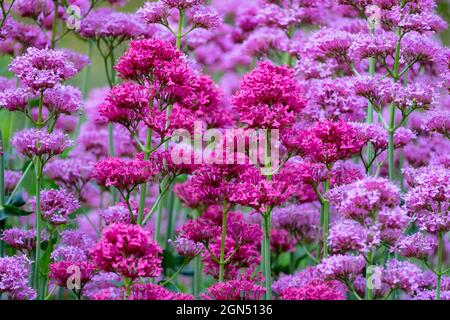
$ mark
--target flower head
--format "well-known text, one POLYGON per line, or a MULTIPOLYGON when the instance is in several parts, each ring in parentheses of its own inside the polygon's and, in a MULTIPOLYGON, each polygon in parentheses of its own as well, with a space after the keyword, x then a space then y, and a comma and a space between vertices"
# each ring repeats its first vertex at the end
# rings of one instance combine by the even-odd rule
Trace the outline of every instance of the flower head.
POLYGON ((126 224, 113 224, 103 231, 102 237, 100 241, 94 248, 92 252, 92 257, 94 262, 101 270, 109 272, 114 272, 125 277, 133 279, 140 277, 157 277, 161 272, 161 259, 160 255, 162 251, 150 238, 150 234, 143 230, 141 226, 126 224))
POLYGON ((59 132, 49 133, 35 129, 26 129, 15 134, 10 143, 22 154, 32 158, 35 156, 41 157, 47 160, 56 155, 63 153, 65 149, 66 149, 72 145, 72 141, 65 135, 59 132))
POLYGON ((293 71, 286 67, 282 66, 281 67, 275 66, 268 62, 262 62, 250 73, 245 76, 242 82, 240 91, 233 97, 232 102, 235 109, 239 114, 241 122, 246 123, 249 127, 264 128, 276 128, 285 127, 293 124, 299 113, 305 107, 305 102, 302 97, 302 91, 298 82, 294 79, 294 75, 293 71))
POLYGON ((25 55, 15 58, 10 65, 10 71, 16 74, 19 79, 30 88, 37 91, 55 87, 59 83, 75 75, 77 71, 71 62, 69 62, 63 52, 49 49, 43 49, 29 48, 25 55))
MULTIPOLYGON (((78 201, 75 196, 71 193, 63 189, 59 190, 51 189, 49 190, 45 190, 41 192, 40 206, 42 218, 48 222, 54 225, 59 225, 67 223, 70 215, 79 209, 80 205, 78 201)), ((36 211, 36 198, 32 202, 33 207, 36 211)))
POLYGON ((28 286, 28 278, 30 274, 30 269, 29 267, 31 263, 25 256, 14 256, 8 257, 0 258, 0 293, 7 293, 11 299, 20 300, 32 300, 36 298, 36 293, 34 289, 28 286))

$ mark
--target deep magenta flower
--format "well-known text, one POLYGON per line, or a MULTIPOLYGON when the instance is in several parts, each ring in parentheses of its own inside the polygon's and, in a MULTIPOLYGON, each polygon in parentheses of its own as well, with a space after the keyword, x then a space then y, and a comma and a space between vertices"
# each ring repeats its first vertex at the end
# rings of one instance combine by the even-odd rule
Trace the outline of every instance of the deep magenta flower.
POLYGON ((293 132, 294 136, 289 139, 289 147, 301 155, 310 159, 314 162, 324 163, 329 167, 333 165, 336 161, 347 159, 361 151, 365 142, 359 138, 358 133, 351 124, 343 121, 335 121, 325 120, 313 124, 310 128, 293 132))
POLYGON ((49 267, 49 279, 50 279, 56 282, 56 284, 62 287, 66 287, 69 279, 73 277, 74 271, 79 272, 80 278, 79 277, 80 284, 79 282, 80 287, 75 289, 80 290, 94 277, 95 271, 95 267, 92 262, 88 261, 75 262, 73 261, 56 261, 51 263, 49 267))
POLYGON ((282 292, 280 298, 283 300, 345 300, 345 296, 343 292, 335 287, 334 287, 328 282, 318 279, 309 282, 304 286, 298 288, 294 287, 289 288, 282 292))
POLYGON ((129 193, 135 189, 138 185, 149 182, 155 172, 153 167, 151 166, 150 162, 138 159, 130 160, 124 160, 117 158, 108 158, 110 159, 100 160, 95 166, 95 171, 94 175, 98 183, 106 187, 112 186, 121 190, 129 193))
POLYGON ((232 98, 232 102, 235 109, 239 114, 241 122, 253 128, 279 128, 292 125, 305 105, 302 90, 299 84, 294 78, 294 74, 292 70, 284 66, 279 67, 267 62, 262 62, 250 73, 245 76, 242 82, 240 91, 232 98))
POLYGON ((113 272, 125 277, 133 279, 140 277, 157 277, 161 272, 161 250, 156 243, 151 240, 149 233, 143 230, 140 226, 125 224, 113 224, 103 231, 102 238, 92 251, 92 259, 99 269, 109 272, 113 272))
POLYGON ((209 300, 261 300, 265 292, 265 288, 259 285, 251 280, 243 280, 232 280, 224 282, 220 282, 208 288, 206 294, 204 294, 203 298, 209 300))
POLYGON ((194 300, 194 297, 191 295, 178 292, 174 292, 167 289, 159 285, 151 284, 136 284, 131 287, 131 294, 129 298, 131 300, 194 300))

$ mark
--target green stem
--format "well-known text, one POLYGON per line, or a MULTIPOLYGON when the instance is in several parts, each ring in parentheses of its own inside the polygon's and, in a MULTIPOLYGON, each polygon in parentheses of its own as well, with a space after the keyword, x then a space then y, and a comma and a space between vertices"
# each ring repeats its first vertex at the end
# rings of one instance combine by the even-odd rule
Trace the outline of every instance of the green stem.
MULTIPOLYGON (((16 112, 12 112, 10 118, 9 128, 8 133, 8 137, 9 139, 13 136, 15 127, 16 116, 16 112)), ((11 145, 9 143, 7 146, 8 148, 6 149, 8 154, 11 154, 12 149, 13 149, 11 145)))
MULTIPOLYGON (((142 226, 143 219, 143 215, 145 207, 145 202, 147 195, 147 185, 146 183, 141 186, 140 201, 138 212, 138 219, 137 223, 142 226)), ((148 129, 147 133, 146 142, 146 150, 144 153, 144 160, 148 160, 149 158, 151 146, 152 138, 152 129, 148 129)))
MULTIPOLYGON (((36 221, 36 251, 34 277, 35 277, 34 282, 35 287, 38 291, 40 287, 40 276, 41 244, 42 223, 41 208, 41 203, 42 171, 43 170, 40 157, 36 156, 35 159, 36 192, 35 209, 36 221)), ((40 91, 39 103, 38 120, 37 122, 38 130, 42 129, 43 103, 44 90, 40 91)), ((44 298, 39 294, 38 298, 44 298)))
POLYGON ((436 290, 436 300, 440 300, 441 296, 441 278, 443 273, 442 272, 442 266, 443 246, 443 232, 439 230, 438 237, 438 257, 436 275, 437 275, 436 290))
POLYGON ((179 12, 179 18, 177 34, 176 39, 176 46, 179 51, 181 51, 181 40, 183 35, 182 30, 183 30, 184 16, 184 10, 180 9, 179 12))
POLYGON ((371 268, 373 263, 373 254, 371 249, 368 253, 366 267, 366 300, 373 300, 373 290, 371 280, 371 276, 372 276, 371 272, 368 271, 372 269, 371 268))
POLYGON ((265 278, 266 296, 266 300, 272 300, 271 277, 271 263, 270 240, 271 218, 271 213, 270 211, 263 215, 264 221, 265 238, 264 245, 264 266, 265 278))
MULTIPOLYGON (((162 216, 162 212, 163 208, 162 201, 159 201, 158 205, 157 218, 155 229, 155 236, 154 234, 155 240, 158 244, 160 239, 160 235, 162 216)), ((162 195, 160 192, 160 196, 159 199, 162 199, 162 195)))
POLYGON ((58 0, 54 0, 54 14, 52 26, 52 30, 51 45, 51 49, 54 49, 56 45, 57 23, 58 25, 58 12, 59 2, 58 0))
POLYGON ((195 298, 198 299, 202 290, 202 261, 200 256, 196 256, 194 260, 194 274, 193 293, 195 298))
MULTIPOLYGON (((4 154, 3 139, 1 129, 0 132, 0 211, 4 209, 3 208, 5 204, 5 188, 4 179, 5 163, 4 154)), ((0 240, 0 257, 4 257, 5 253, 5 244, 3 240, 0 240)), ((1 237, 5 228, 5 219, 1 218, 3 219, 0 222, 0 235, 1 237)))
POLYGON ((174 216, 174 210, 176 199, 174 193, 171 191, 169 191, 169 194, 167 198, 167 224, 166 237, 166 241, 165 248, 169 248, 169 241, 172 237, 173 228, 174 216))
POLYGON ((289 269, 289 274, 294 274, 296 268, 295 253, 296 252, 290 252, 290 256, 289 269))
MULTIPOLYGON (((53 252, 54 246, 53 238, 54 228, 49 231, 50 235, 47 247, 44 254, 43 259, 42 266, 43 282, 41 286, 41 291, 42 291, 40 295, 43 300, 48 294, 48 286, 49 282, 48 280, 49 266, 51 258, 51 253, 53 252)), ((56 229, 56 237, 58 236, 58 232, 56 229)))
MULTIPOLYGON (((112 157, 114 157, 115 153, 114 146, 114 128, 113 123, 109 123, 108 126, 108 139, 109 155, 112 157)), ((118 194, 117 190, 113 187, 112 187, 113 203, 116 204, 118 200, 118 194)))
MULTIPOLYGON (((329 257, 328 256, 328 235, 329 231, 330 215, 330 204, 328 200, 324 198, 323 198, 322 202, 323 214, 323 258, 329 257)), ((330 190, 330 178, 329 178, 323 183, 324 194, 328 191, 330 190)))
MULTIPOLYGON (((266 300, 272 300, 271 278, 272 274, 271 273, 272 270, 271 265, 270 239, 271 223, 271 214, 272 208, 269 208, 263 215, 264 239, 263 244, 263 263, 264 267, 263 270, 265 279, 266 295, 266 300)), ((265 158, 266 178, 267 182, 272 180, 271 167, 271 129, 269 128, 266 132, 266 147, 265 158)))
MULTIPOLYGON (((389 128, 388 133, 389 133, 388 150, 388 155, 389 177, 390 182, 395 180, 395 168, 394 153, 395 149, 394 145, 395 123, 395 105, 391 103, 390 110, 389 128)), ((397 41, 395 53, 393 69, 392 73, 394 82, 397 82, 399 77, 400 49, 401 51, 401 29, 399 26, 397 33, 398 38, 397 41)))
POLYGON ((163 286, 170 282, 177 277, 184 268, 188 261, 189 260, 185 260, 174 274, 169 278, 165 280, 161 283, 159 284, 163 286))
MULTIPOLYGON (((369 164, 369 168, 368 166, 367 171, 368 175, 373 173, 373 168, 374 148, 373 146, 370 142, 367 147, 367 160, 369 164)), ((369 124, 373 124, 374 111, 374 107, 372 103, 370 102, 369 101, 368 105, 366 122, 369 124)), ((370 59, 369 57, 369 73, 372 78, 375 74, 375 70, 376 62, 375 58, 371 57, 370 59)), ((373 36, 374 32, 374 21, 370 21, 370 32, 373 36)))
POLYGON ((224 281, 225 261, 225 244, 226 240, 227 224, 227 219, 228 213, 227 202, 228 201, 224 200, 223 205, 222 220, 221 247, 219 265, 219 282, 223 282, 224 281))
POLYGON ((124 278, 124 283, 126 295, 125 297, 128 298, 131 294, 131 287, 133 284, 133 280, 128 278, 124 278))
MULTIPOLYGON (((85 68, 82 81, 82 86, 81 84, 82 89, 82 93, 84 98, 87 98, 88 94, 89 86, 89 78, 92 67, 92 64, 90 64, 85 67, 85 68)), ((88 42, 88 56, 90 60, 92 59, 93 49, 93 42, 94 41, 90 40, 88 42)))
POLYGON ((22 184, 25 179, 25 178, 33 165, 33 162, 30 162, 26 168, 18 182, 13 190, 9 196, 7 203, 8 204, 10 204, 13 199, 15 195, 18 191, 22 184))
POLYGON ((388 160, 389 176, 389 180, 391 181, 395 181, 395 157, 394 159, 395 151, 394 139, 395 131, 395 105, 391 105, 390 108, 390 123, 388 133, 388 160))
MULTIPOLYGON (((202 262, 201 257, 199 254, 198 256, 194 258, 194 269, 193 290, 193 294, 196 300, 200 298, 200 294, 202 290, 202 262)), ((194 214, 196 218, 200 218, 201 214, 200 210, 196 210, 194 214)))

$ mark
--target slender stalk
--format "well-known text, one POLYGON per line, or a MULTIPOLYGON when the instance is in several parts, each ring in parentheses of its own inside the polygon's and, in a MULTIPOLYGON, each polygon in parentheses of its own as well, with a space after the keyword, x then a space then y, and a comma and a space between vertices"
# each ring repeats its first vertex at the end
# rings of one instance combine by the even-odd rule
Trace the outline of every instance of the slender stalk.
MULTIPOLYGON (((272 300, 271 277, 271 270, 272 272, 271 263, 270 241, 271 221, 271 215, 272 207, 263 214, 264 237, 263 246, 264 250, 263 259, 265 281, 266 291, 266 300, 272 300)), ((265 156, 266 178, 267 182, 272 180, 271 167, 271 129, 269 128, 266 132, 266 152, 265 156)))
POLYGON ((227 224, 227 219, 228 213, 227 202, 225 199, 223 203, 222 218, 222 226, 221 243, 221 247, 219 265, 219 282, 223 282, 224 281, 225 261, 225 244, 226 240, 227 224))
POLYGON ((200 294, 202 290, 202 261, 200 256, 198 256, 194 258, 194 277, 193 290, 193 294, 196 299, 199 299, 200 294))
POLYGON ((294 274, 296 267, 296 263, 295 258, 296 260, 295 253, 296 252, 290 252, 289 269, 289 274, 294 274))
POLYGON ((131 294, 131 287, 133 284, 133 279, 127 278, 124 279, 125 293, 125 298, 128 298, 131 294))
POLYGON ((438 234, 438 257, 436 275, 437 275, 436 290, 436 300, 440 300, 441 296, 441 286, 442 270, 442 266, 443 246, 443 233, 441 230, 438 234))
POLYGON ((13 190, 9 196, 8 200, 6 204, 10 204, 13 199, 15 195, 18 191, 22 184, 26 176, 31 169, 32 165, 33 167, 33 162, 30 162, 26 168, 18 182, 13 190))
POLYGON ((370 271, 373 263, 373 253, 371 249, 368 253, 367 257, 366 270, 366 300, 373 300, 373 290, 371 281, 371 277, 372 275, 370 271))
POLYGON ((54 14, 52 26, 52 31, 51 44, 51 48, 54 49, 56 45, 56 38, 58 22, 58 12, 59 2, 58 0, 54 0, 54 14))
POLYGON ((164 286, 165 285, 168 283, 169 283, 179 275, 184 268, 188 262, 188 260, 185 260, 174 274, 170 277, 162 282, 160 285, 164 286))
MULTIPOLYGON (((155 240, 159 244, 161 225, 162 217, 163 205, 162 201, 159 201, 158 204, 157 219, 155 229, 155 236, 154 234, 155 240)), ((162 194, 160 191, 160 195, 159 199, 162 199, 162 194)))
POLYGON ((179 51, 181 51, 181 40, 183 36, 183 31, 182 33, 184 21, 184 10, 180 9, 179 12, 179 17, 178 28, 176 38, 176 46, 179 51))
POLYGON ((167 249, 169 246, 169 241, 172 237, 173 228, 174 216, 174 210, 176 199, 174 193, 171 191, 169 191, 169 194, 167 198, 167 222, 166 237, 166 241, 165 248, 167 249))
MULTIPOLYGON (((109 123, 108 126, 108 140, 109 154, 112 158, 115 154, 114 145, 114 127, 112 123, 109 123)), ((118 200, 118 193, 116 189, 112 187, 113 203, 116 204, 118 200)))
MULTIPOLYGON (((143 215, 145 207, 145 202, 147 195, 147 185, 146 183, 141 186, 140 201, 138 212, 138 218, 137 223, 142 226, 143 219, 143 215)), ((148 129, 147 133, 146 142, 146 150, 144 153, 144 160, 148 160, 149 158, 151 146, 152 136, 152 129, 148 129)))
MULTIPOLYGON (((367 167, 367 172, 370 176, 373 172, 373 166, 374 150, 373 146, 370 142, 367 147, 367 160, 369 164, 368 169, 367 167)), ((371 124, 373 124, 374 110, 374 106, 369 100, 367 112, 366 123, 371 124)), ((375 74, 375 71, 376 61, 374 58, 369 58, 369 73, 372 78, 375 74)), ((370 32, 373 36, 374 32, 374 21, 370 21, 370 32)))
MULTIPOLYGON (((328 200, 324 198, 323 198, 322 202, 323 212, 323 258, 329 257, 328 256, 328 236, 329 232, 330 214, 330 204, 328 200)), ((330 178, 329 178, 325 181, 323 185, 324 193, 325 193, 330 190, 330 178)))
MULTIPOLYGON (((4 154, 3 139, 1 129, 0 131, 0 211, 4 209, 3 208, 5 204, 5 193, 4 174, 5 168, 4 163, 4 154)), ((0 240, 0 257, 4 257, 5 253, 5 245, 3 240, 0 240)), ((5 228, 5 219, 0 220, 0 235, 1 237, 5 228)))
POLYGON ((266 295, 266 300, 271 300, 272 298, 271 281, 271 263, 270 240, 271 217, 271 215, 270 211, 269 213, 263 216, 264 220, 265 239, 264 246, 264 267, 265 275, 266 295))
MULTIPOLYGON (((389 128, 388 132, 389 136, 388 147, 388 156, 389 178, 390 182, 395 180, 395 168, 394 153, 395 149, 394 145, 395 123, 395 105, 391 103, 390 110, 389 128)), ((397 33, 398 38, 397 41, 394 60, 393 70, 392 72, 394 82, 398 81, 399 75, 400 52, 401 48, 401 29, 399 26, 397 33)))
MULTIPOLYGON (((82 93, 84 98, 87 98, 88 94, 89 84, 89 78, 91 71, 92 67, 90 63, 89 65, 86 66, 83 74, 82 85, 81 83, 82 93)), ((90 60, 92 59, 93 49, 93 42, 94 41, 90 40, 88 42, 88 56, 90 60)))
MULTIPOLYGON (((35 165, 36 187, 35 213, 36 217, 36 255, 34 269, 34 284, 36 289, 39 290, 40 286, 40 271, 41 249, 41 238, 42 228, 41 203, 42 171, 42 165, 40 157, 35 157, 35 165)), ((40 92, 39 103, 38 120, 37 122, 38 130, 42 130, 43 108, 43 98, 44 92, 42 89, 40 92)), ((39 298, 43 298, 39 293, 39 298)))

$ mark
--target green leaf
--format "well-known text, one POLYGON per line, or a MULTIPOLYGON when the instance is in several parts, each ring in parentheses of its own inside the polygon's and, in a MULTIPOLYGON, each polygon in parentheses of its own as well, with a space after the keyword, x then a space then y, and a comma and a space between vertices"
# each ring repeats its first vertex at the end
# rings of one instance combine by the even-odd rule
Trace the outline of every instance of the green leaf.
POLYGON ((5 211, 7 215, 12 216, 27 216, 31 214, 33 212, 29 212, 16 207, 11 205, 5 205, 3 210, 5 211))

